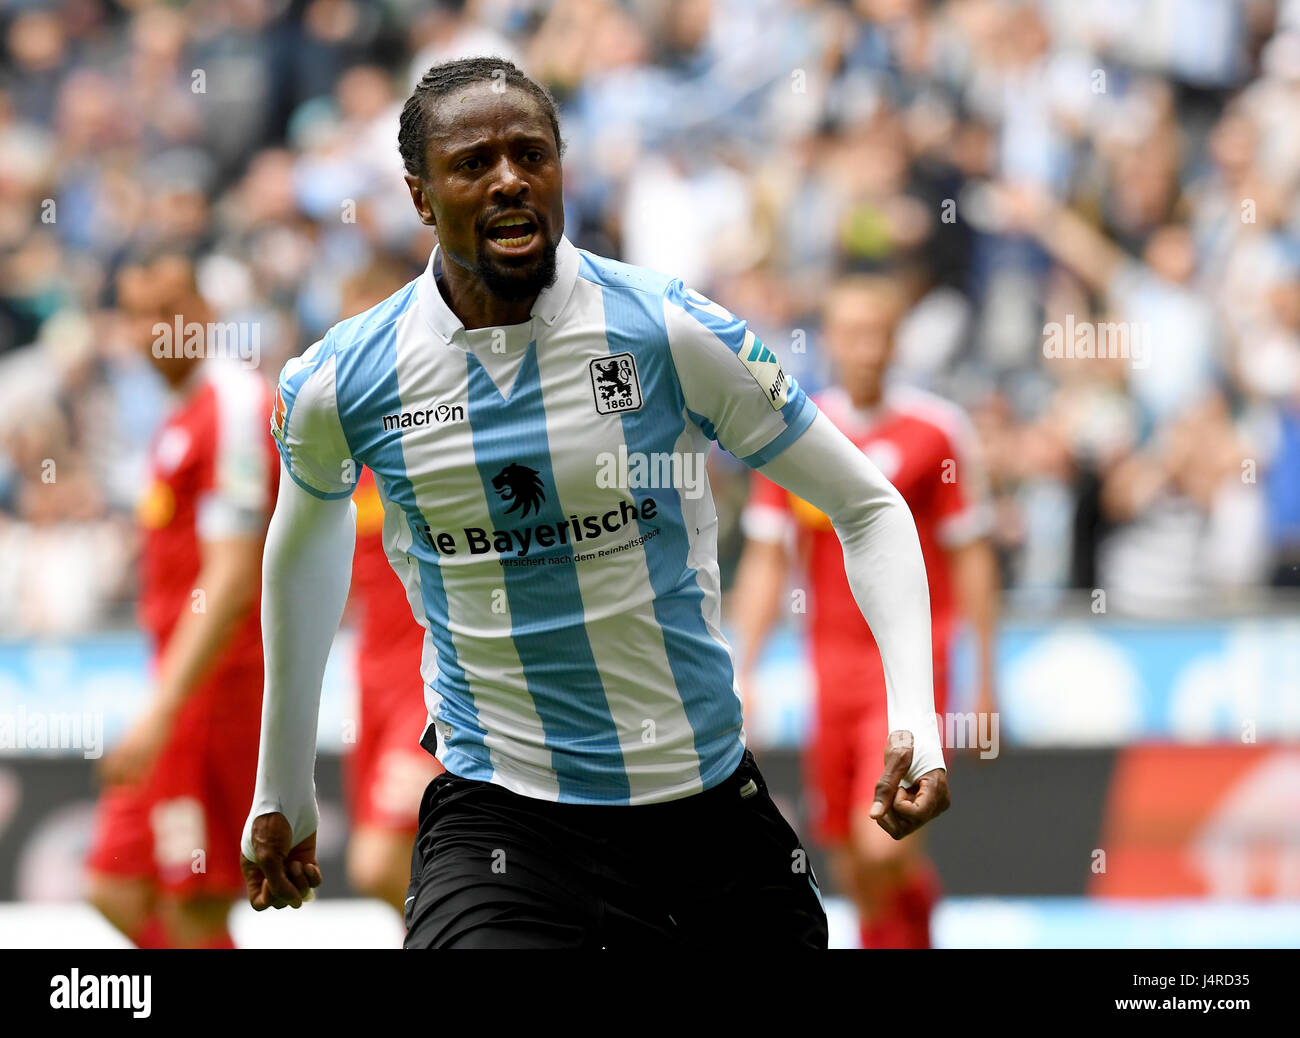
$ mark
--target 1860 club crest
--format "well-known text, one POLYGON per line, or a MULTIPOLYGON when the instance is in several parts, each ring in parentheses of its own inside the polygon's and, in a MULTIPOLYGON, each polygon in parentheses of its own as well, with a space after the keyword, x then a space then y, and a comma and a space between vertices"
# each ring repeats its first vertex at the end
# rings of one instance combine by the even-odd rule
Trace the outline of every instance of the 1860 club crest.
POLYGON ((589 366, 596 409, 599 414, 623 413, 641 408, 642 398, 633 354, 627 352, 593 360, 589 366))

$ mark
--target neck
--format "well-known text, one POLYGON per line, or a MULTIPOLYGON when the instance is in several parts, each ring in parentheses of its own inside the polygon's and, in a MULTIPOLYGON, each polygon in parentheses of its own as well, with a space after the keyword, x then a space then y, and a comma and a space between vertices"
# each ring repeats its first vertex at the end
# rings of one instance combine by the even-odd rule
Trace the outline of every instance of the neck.
POLYGON ((162 368, 162 373, 170 391, 179 394, 185 394, 193 385, 195 375, 202 361, 195 359, 177 360, 162 368))
POLYGON ((434 280, 445 302, 467 330, 472 329, 520 324, 529 320, 538 293, 518 300, 504 300, 489 292, 479 277, 454 261, 444 250, 441 255, 442 263, 441 275, 434 280))
POLYGON ((881 386, 871 390, 858 389, 854 390, 850 389, 846 390, 851 404, 856 410, 868 410, 879 406, 883 398, 883 392, 881 386))

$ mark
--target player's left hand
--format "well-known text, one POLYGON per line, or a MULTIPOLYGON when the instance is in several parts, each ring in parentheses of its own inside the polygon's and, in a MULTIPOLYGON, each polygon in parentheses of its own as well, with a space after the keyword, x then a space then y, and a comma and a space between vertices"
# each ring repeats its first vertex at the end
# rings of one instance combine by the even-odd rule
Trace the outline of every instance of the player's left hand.
POLYGON ((885 755, 885 768, 876 786, 870 817, 895 840, 902 839, 951 806, 945 769, 936 769, 922 775, 914 786, 901 787, 902 780, 911 766, 913 755, 913 737, 910 731, 898 730, 890 733, 885 755))
POLYGON ((171 733, 174 719, 174 712, 158 706, 152 706, 140 720, 135 723, 119 745, 101 760, 100 773, 106 785, 138 784, 148 772, 171 733))

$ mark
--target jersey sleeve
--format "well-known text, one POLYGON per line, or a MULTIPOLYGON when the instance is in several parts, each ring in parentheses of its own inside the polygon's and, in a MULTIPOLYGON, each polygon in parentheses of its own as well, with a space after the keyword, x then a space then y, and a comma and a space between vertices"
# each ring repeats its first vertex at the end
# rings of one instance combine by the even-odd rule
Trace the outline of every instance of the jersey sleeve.
POLYGON ((313 345, 299 357, 291 359, 284 367, 278 383, 270 427, 286 470, 295 483, 316 497, 327 499, 347 497, 353 492, 361 465, 352 456, 341 422, 337 401, 335 356, 327 338, 313 345))
POLYGON ((943 427, 943 457, 939 460, 938 488, 935 497, 936 533, 941 544, 948 549, 958 548, 987 536, 992 529, 993 519, 985 473, 980 454, 977 434, 965 414, 955 409, 943 427))
POLYGON ((725 308, 684 287, 679 279, 667 286, 664 296, 665 324, 673 360, 690 417, 713 441, 754 469, 777 456, 809 427, 818 410, 795 380, 784 371, 774 351, 725 308))
POLYGON ((223 374, 214 379, 217 413, 211 484, 204 489, 197 502, 197 529, 201 540, 216 540, 229 537, 259 535, 264 529, 271 509, 272 461, 266 432, 267 406, 266 390, 260 375, 238 371, 223 374))
POLYGON ((825 416, 820 414, 806 432, 764 469, 765 474, 829 518, 842 546, 845 573, 855 601, 875 639, 884 672, 889 730, 909 730, 914 735, 914 755, 903 785, 909 786, 929 771, 945 767, 934 709, 931 607, 925 563, 915 521, 903 497, 866 455, 825 416))

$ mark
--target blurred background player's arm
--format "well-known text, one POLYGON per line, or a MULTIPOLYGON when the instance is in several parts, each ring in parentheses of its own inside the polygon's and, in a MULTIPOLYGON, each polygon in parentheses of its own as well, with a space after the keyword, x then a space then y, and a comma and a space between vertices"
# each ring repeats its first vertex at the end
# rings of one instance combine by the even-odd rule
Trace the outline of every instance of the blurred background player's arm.
POLYGON ((976 712, 986 715, 996 710, 994 637, 999 607, 999 578, 996 557, 989 539, 985 537, 948 549, 954 591, 960 613, 970 625, 975 642, 977 669, 976 712))
POLYGON ((300 893, 321 881, 314 854, 315 832, 320 819, 315 796, 314 771, 321 685, 332 640, 342 618, 350 583, 355 537, 355 507, 348 497, 322 498, 305 491, 285 470, 267 537, 263 568, 262 626, 266 673, 257 781, 252 807, 242 840, 245 876, 249 879, 250 900, 255 908, 301 903, 300 893))
POLYGON ((779 622, 791 558, 787 543, 791 522, 785 491, 756 472, 753 477, 753 492, 743 517, 746 540, 730 601, 738 640, 738 675, 748 736, 752 747, 757 706, 757 665, 768 637, 779 622))
POLYGON ((191 610, 183 614, 160 660, 158 671, 158 701, 176 708, 181 704, 220 652, 238 622, 256 605, 263 547, 263 535, 259 524, 258 532, 202 541, 202 566, 194 588, 203 598, 193 600, 191 610))
POLYGON ((1116 278, 1128 261, 1125 252, 1102 232, 1068 206, 1060 204, 1046 191, 1031 185, 1010 184, 1003 182, 975 194, 1001 232, 1018 232, 1033 237, 1055 260, 1071 270, 1095 291, 1104 293, 1110 290, 1116 278))
POLYGON ((937 533, 948 563, 952 593, 958 615, 969 625, 974 642, 976 670, 975 709, 978 714, 990 714, 996 705, 996 627, 1000 603, 1000 572, 990 533, 993 515, 983 457, 977 433, 965 413, 953 407, 944 427, 946 442, 943 449, 935 502, 939 515, 937 533), (942 467, 951 459, 956 461, 955 479, 945 478, 942 467))
POLYGON ((202 541, 202 567, 197 578, 191 608, 183 612, 159 660, 155 690, 146 715, 134 725, 119 747, 104 761, 104 778, 111 783, 133 782, 145 772, 164 742, 182 706, 226 645, 241 620, 256 603, 262 547, 261 529, 257 533, 202 541))

